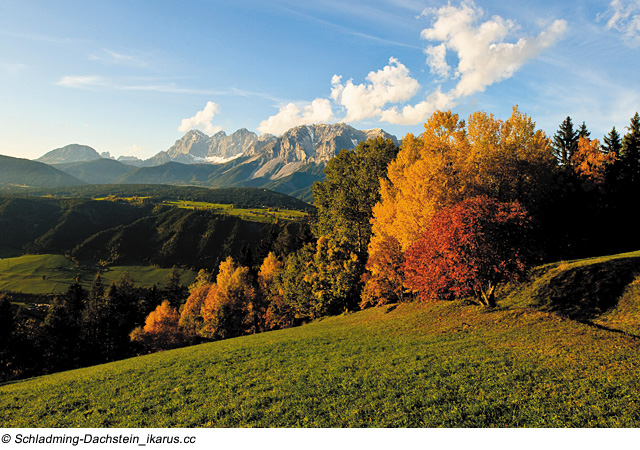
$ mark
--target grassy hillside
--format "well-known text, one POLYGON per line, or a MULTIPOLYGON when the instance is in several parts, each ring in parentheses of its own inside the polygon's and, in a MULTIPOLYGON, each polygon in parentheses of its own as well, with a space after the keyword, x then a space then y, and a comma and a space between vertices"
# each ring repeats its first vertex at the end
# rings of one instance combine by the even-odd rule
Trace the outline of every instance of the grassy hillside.
MULTIPOLYGON (((95 276, 96 270, 89 267, 81 268, 62 255, 45 254, 43 255, 25 255, 20 257, 0 259, 0 291, 6 291, 30 294, 55 294, 63 292, 77 279, 84 288, 89 288, 95 276)), ((119 265, 110 267, 109 271, 100 273, 106 285, 117 280, 124 272, 128 272, 133 279, 136 286, 145 287, 151 287, 155 284, 159 286, 164 283, 172 269, 161 268, 145 265, 119 265)), ((184 285, 189 285, 195 278, 195 273, 188 270, 180 270, 181 280, 184 285)))
POLYGON ((0 155, 0 187, 50 187, 80 185, 85 183, 68 174, 50 166, 44 163, 30 160, 0 155))
MULTIPOLYGON (((209 427, 269 426, 328 427, 640 427, 640 340, 635 334, 579 321, 545 303, 541 293, 554 291, 557 299, 577 298, 570 282, 563 294, 553 281, 559 274, 568 277, 589 267, 602 274, 618 269, 616 260, 639 261, 640 252, 615 257, 569 262, 539 268, 530 282, 509 288, 502 306, 493 311, 461 302, 391 305, 323 320, 296 328, 254 335, 140 357, 114 363, 37 378, 0 387, 0 426, 5 427, 209 427)), ((594 323, 609 317, 609 323, 624 323, 628 330, 640 323, 638 307, 639 271, 619 281, 620 296, 588 320, 594 323)), ((581 291, 592 292, 586 284, 581 291)))
POLYGON ((102 184, 111 183, 117 178, 136 169, 135 167, 114 160, 103 158, 95 160, 69 163, 55 164, 54 167, 75 177, 82 181, 92 184, 102 184))

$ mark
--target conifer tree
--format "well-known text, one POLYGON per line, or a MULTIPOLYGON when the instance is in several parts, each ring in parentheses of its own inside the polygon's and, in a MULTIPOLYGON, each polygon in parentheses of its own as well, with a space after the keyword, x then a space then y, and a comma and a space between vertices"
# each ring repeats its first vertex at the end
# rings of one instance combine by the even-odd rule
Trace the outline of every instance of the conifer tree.
POLYGON ((589 139, 591 133, 588 130, 585 122, 583 121, 582 125, 579 127, 578 132, 578 139, 583 138, 589 139))
POLYGON ((573 127, 572 119, 568 116, 561 124, 553 139, 553 143, 556 157, 561 165, 568 165, 572 155, 577 149, 580 130, 574 130, 573 127))
POLYGON ((622 140, 622 147, 620 156, 622 176, 625 184, 631 185, 635 187, 640 181, 640 115, 636 112, 632 119, 627 133, 622 140))
POLYGON ((618 157, 622 148, 621 138, 619 134, 614 126, 610 132, 603 138, 603 142, 602 149, 605 153, 614 153, 618 157))

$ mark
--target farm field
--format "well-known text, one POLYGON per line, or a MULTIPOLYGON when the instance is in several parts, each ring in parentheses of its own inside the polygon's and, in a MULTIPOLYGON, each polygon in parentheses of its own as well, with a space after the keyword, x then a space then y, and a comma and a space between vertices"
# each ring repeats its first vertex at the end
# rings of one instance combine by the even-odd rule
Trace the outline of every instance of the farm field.
POLYGON ((162 203, 186 209, 204 209, 213 210, 217 213, 237 217, 246 220, 271 223, 277 220, 292 221, 304 220, 308 217, 308 213, 300 211, 272 208, 237 208, 230 204, 223 204, 193 201, 165 201, 162 203))
POLYGON ((505 288, 498 308, 488 309, 462 301, 389 305, 320 320, 295 328, 258 334, 148 355, 117 362, 22 381, 0 387, 0 426, 5 427, 634 427, 640 426, 640 338, 633 332, 638 325, 639 278, 636 269, 640 252, 610 257, 560 263, 539 267, 529 282, 505 288), (572 316, 568 301, 593 302, 575 287, 597 271, 607 279, 620 272, 620 295, 611 307, 592 308, 591 318, 572 316), (571 279, 562 296, 557 281, 571 279), (630 266, 634 276, 624 275, 630 266))
MULTIPOLYGON (((88 267, 79 267, 72 261, 62 255, 48 254, 41 255, 26 255, 18 257, 0 259, 0 291, 17 292, 31 294, 53 294, 62 292, 77 279, 83 287, 88 288, 95 277, 96 270, 88 267)), ((124 272, 128 272, 138 287, 150 287, 154 284, 161 285, 171 271, 171 269, 153 267, 153 266, 133 264, 109 267, 109 271, 101 272, 104 283, 108 284, 118 279, 124 272)), ((180 270, 182 284, 189 285, 195 278, 195 273, 188 270, 180 270)))

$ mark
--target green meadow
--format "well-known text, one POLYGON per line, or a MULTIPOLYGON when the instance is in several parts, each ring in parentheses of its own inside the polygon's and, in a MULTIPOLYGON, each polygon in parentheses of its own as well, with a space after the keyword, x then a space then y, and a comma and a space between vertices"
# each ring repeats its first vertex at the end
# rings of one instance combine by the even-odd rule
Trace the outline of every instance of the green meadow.
MULTIPOLYGON (((29 294, 55 294, 65 291, 69 285, 77 281, 84 287, 89 287, 97 272, 97 268, 78 265, 69 259, 61 255, 49 254, 41 255, 26 255, 18 257, 0 259, 0 291, 18 292, 29 294)), ((104 283, 108 284, 118 279, 124 272, 128 272, 137 286, 146 287, 163 284, 172 269, 158 268, 152 266, 132 264, 128 265, 112 266, 106 271, 100 273, 104 283)), ((192 283, 195 278, 195 273, 191 271, 180 269, 182 283, 186 285, 192 283)))
POLYGON ((237 217, 245 220, 272 223, 278 220, 290 221, 303 220, 308 217, 308 213, 300 211, 274 208, 238 208, 230 204, 223 204, 193 201, 165 201, 162 203, 186 209, 206 209, 213 210, 217 213, 237 217))
POLYGON ((640 252, 611 257, 559 263, 536 268, 530 280, 509 286, 502 290, 498 308, 488 309, 463 301, 389 305, 329 318, 295 328, 258 334, 148 355, 102 365, 25 380, 0 387, 0 427, 636 427, 640 426, 640 341, 638 337, 640 288, 640 252), (581 314, 575 303, 586 307, 581 314))

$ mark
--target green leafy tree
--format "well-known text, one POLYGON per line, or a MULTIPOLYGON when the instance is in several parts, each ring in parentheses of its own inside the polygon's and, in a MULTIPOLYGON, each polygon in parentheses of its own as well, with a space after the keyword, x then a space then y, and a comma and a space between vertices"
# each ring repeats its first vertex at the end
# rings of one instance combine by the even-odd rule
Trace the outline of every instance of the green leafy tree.
POLYGON ((371 236, 371 226, 372 208, 380 199, 380 179, 387 177, 387 166, 396 156, 399 150, 390 139, 378 138, 362 142, 353 150, 343 150, 330 160, 325 169, 326 179, 322 182, 316 182, 313 187, 314 202, 318 212, 318 219, 314 227, 315 237, 328 236, 336 238, 341 242, 350 242, 362 262, 366 260, 367 247, 371 236))
POLYGON ((607 154, 612 153, 619 158, 622 147, 622 143, 620 135, 614 126, 610 132, 603 138, 602 150, 607 154))

